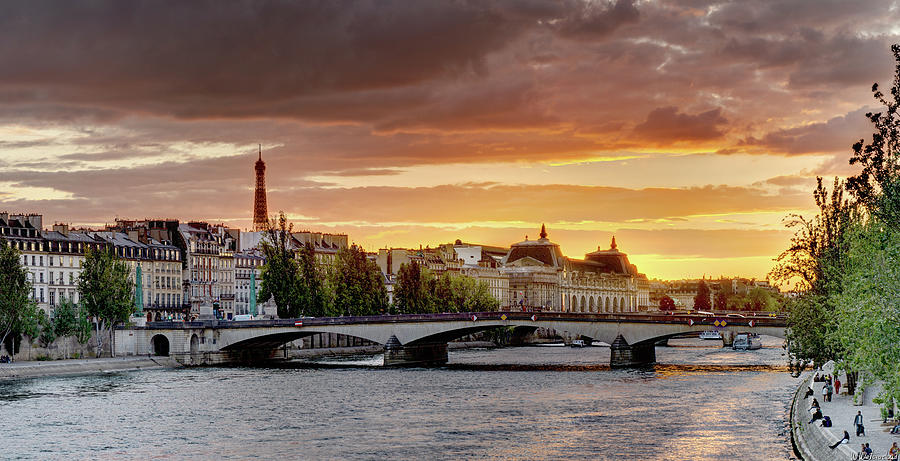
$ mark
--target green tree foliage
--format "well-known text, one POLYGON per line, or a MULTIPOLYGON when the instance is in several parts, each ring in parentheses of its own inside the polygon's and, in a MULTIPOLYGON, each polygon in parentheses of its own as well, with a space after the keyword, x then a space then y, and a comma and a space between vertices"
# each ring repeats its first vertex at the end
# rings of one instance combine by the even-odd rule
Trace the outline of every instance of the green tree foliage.
POLYGON ((853 235, 847 263, 843 290, 832 294, 832 303, 837 307, 834 317, 831 339, 844 351, 842 367, 854 371, 865 371, 883 383, 882 401, 900 401, 900 263, 900 232, 883 225, 879 220, 875 219, 858 226, 853 235))
POLYGON ((825 275, 840 259, 846 252, 846 240, 843 236, 854 217, 853 208, 843 197, 843 183, 835 177, 832 194, 823 184, 820 176, 813 194, 819 213, 815 217, 808 219, 796 214, 789 215, 784 225, 790 229, 794 229, 795 233, 791 240, 790 247, 778 256, 775 266, 769 275, 774 282, 782 286, 794 285, 796 289, 803 292, 810 291, 821 293, 827 290, 830 281, 825 275))
POLYGON ((327 292, 324 285, 325 272, 322 266, 317 263, 313 247, 308 243, 296 253, 299 267, 297 285, 297 303, 301 309, 301 314, 307 316, 325 316, 327 311, 327 292))
POLYGON ((868 145, 862 138, 853 145, 853 154, 850 160, 851 165, 858 164, 863 168, 860 173, 848 179, 847 188, 851 195, 875 217, 885 225, 900 229, 900 151, 900 86, 900 45, 895 44, 891 47, 895 60, 895 73, 889 98, 880 89, 877 83, 873 84, 872 90, 874 98, 884 106, 884 112, 870 112, 865 115, 873 123, 875 130, 868 145))
POLYGON ((266 238, 262 243, 262 248, 266 261, 261 270, 262 279, 259 300, 264 302, 273 297, 277 307, 277 315, 282 318, 295 318, 300 316, 303 306, 303 300, 300 294, 300 263, 295 259, 292 247, 292 235, 293 225, 288 223, 284 213, 280 212, 278 220, 271 221, 266 232, 266 238))
POLYGON ((77 327, 78 317, 78 308, 70 299, 64 299, 58 304, 54 310, 53 323, 54 334, 59 337, 73 336, 77 327))
POLYGON ((374 315, 388 312, 387 293, 381 272, 375 262, 370 260, 362 248, 355 245, 339 251, 333 269, 330 273, 333 298, 333 304, 331 310, 331 315, 374 315))
POLYGON ((44 347, 48 347, 57 337, 53 322, 44 311, 40 311, 39 320, 40 333, 38 337, 40 344, 44 347))
POLYGON ((666 295, 660 299, 660 310, 665 311, 675 311, 676 307, 674 300, 670 297, 666 295))
POLYGON ((80 307, 78 311, 78 315, 73 334, 79 344, 85 344, 89 341, 92 334, 91 330, 92 328, 92 324, 90 316, 87 312, 87 309, 80 307))
POLYGON ((491 295, 487 283, 465 275, 444 272, 437 281, 434 296, 436 304, 435 312, 475 312, 494 311, 499 309, 499 301, 491 295))
MULTIPOLYGON (((433 278, 429 270, 419 265, 417 261, 414 260, 407 264, 402 264, 398 272, 394 288, 394 303, 398 313, 423 313, 431 311, 433 302, 430 286, 433 278)), ((449 285, 441 289, 449 290, 449 285)))
POLYGON ((846 189, 855 202, 849 203, 841 197, 841 184, 836 178, 830 199, 820 178, 814 195, 820 214, 810 221, 793 215, 787 226, 797 228, 789 249, 780 255, 770 277, 781 283, 796 279, 801 296, 788 303, 789 327, 787 343, 792 359, 800 368, 807 363, 820 364, 833 358, 849 372, 868 371, 885 382, 885 388, 890 397, 897 398, 900 356, 897 351, 898 337, 897 290, 900 285, 896 270, 898 256, 896 240, 900 225, 900 85, 900 46, 894 44, 895 74, 889 97, 881 92, 877 83, 872 88, 875 99, 885 106, 885 111, 865 114, 876 129, 869 144, 862 140, 853 145, 853 154, 850 163, 861 167, 860 173, 848 179, 846 189))
POLYGON ((472 277, 447 271, 437 278, 428 269, 421 266, 414 260, 409 263, 401 265, 394 291, 394 299, 399 313, 407 313, 471 312, 494 311, 499 309, 499 301, 490 294, 489 286, 483 281, 479 281, 472 277))
POLYGON ((81 273, 78 279, 78 287, 81 301, 88 314, 94 318, 97 335, 97 356, 101 356, 103 349, 103 332, 108 335, 110 347, 110 354, 114 356, 113 331, 118 323, 127 321, 135 306, 133 293, 134 281, 130 274, 127 264, 113 253, 112 248, 105 248, 97 250, 87 250, 81 273))
POLYGON ((0 344, 5 344, 10 354, 15 354, 21 335, 36 336, 39 319, 39 310, 30 298, 32 287, 27 270, 21 263, 21 256, 19 251, 4 240, 0 238, 0 344))
POLYGON ((835 307, 829 294, 841 287, 842 265, 847 253, 848 245, 847 233, 852 224, 858 217, 853 205, 843 198, 843 185, 836 177, 831 194, 824 186, 820 177, 813 194, 820 213, 810 220, 798 215, 792 215, 786 223, 786 227, 796 229, 790 247, 776 259, 776 264, 769 277, 782 286, 793 282, 802 295, 787 305, 789 329, 787 333, 786 343, 795 369, 802 370, 808 363, 819 365, 839 357, 839 352, 830 336, 835 321, 834 314, 835 307))
POLYGON ((694 304, 693 308, 696 310, 710 311, 711 307, 710 294, 710 290, 705 280, 701 280, 698 285, 698 289, 697 293, 694 298, 694 304))

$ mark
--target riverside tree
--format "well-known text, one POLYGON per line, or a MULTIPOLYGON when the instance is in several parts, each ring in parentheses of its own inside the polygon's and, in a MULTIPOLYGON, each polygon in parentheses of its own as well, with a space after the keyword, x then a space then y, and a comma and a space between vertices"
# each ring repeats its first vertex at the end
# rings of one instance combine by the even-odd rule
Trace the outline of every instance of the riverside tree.
POLYGON ((298 266, 297 295, 302 315, 313 316, 325 316, 327 311, 327 298, 325 286, 325 268, 317 263, 312 245, 307 243, 297 253, 298 266))
POLYGON ((872 90, 874 98, 884 106, 884 110, 880 112, 868 112, 866 116, 874 126, 875 130, 869 143, 862 139, 853 145, 853 154, 850 160, 850 165, 859 164, 862 168, 859 174, 848 178, 847 189, 857 202, 884 225, 900 230, 900 45, 894 44, 891 48, 895 61, 895 70, 893 84, 890 90, 890 97, 884 94, 877 83, 873 84, 872 90))
POLYGON ((259 299, 264 302, 273 296, 277 307, 277 315, 282 318, 294 318, 299 316, 302 310, 301 298, 299 294, 300 284, 300 265, 295 258, 291 242, 293 225, 288 223, 284 213, 280 211, 278 220, 270 220, 266 234, 267 239, 262 241, 262 248, 266 261, 261 270, 262 281, 259 299))
POLYGON ((694 298, 694 303, 693 308, 696 310, 701 310, 708 311, 711 309, 710 290, 705 280, 701 280, 698 285, 698 289, 697 293, 694 298))
POLYGON ((787 304, 789 327, 786 342, 793 368, 798 371, 810 364, 819 365, 839 357, 838 342, 831 337, 835 327, 835 307, 829 294, 840 289, 842 272, 840 267, 847 253, 847 232, 855 215, 851 204, 843 198, 843 184, 836 177, 831 194, 824 186, 821 178, 817 178, 817 186, 813 194, 820 213, 809 219, 796 215, 791 215, 786 222, 786 227, 796 229, 789 248, 779 255, 770 276, 777 284, 786 285, 792 284, 802 295, 787 304))
POLYGON ((330 274, 331 278, 330 283, 333 298, 330 311, 331 315, 373 315, 385 313, 388 309, 387 294, 382 274, 375 262, 368 259, 367 255, 361 247, 354 245, 339 252, 330 274))
POLYGON ((854 144, 850 163, 861 167, 860 173, 847 179, 846 188, 853 201, 843 200, 841 182, 836 179, 830 196, 819 177, 814 196, 820 213, 811 220, 792 215, 786 224, 796 230, 790 248, 780 255, 770 276, 781 284, 793 280, 801 296, 788 303, 789 325, 787 344, 794 364, 800 369, 807 363, 820 364, 833 358, 850 376, 849 389, 853 391, 857 371, 864 371, 884 381, 884 403, 900 399, 900 352, 897 340, 900 335, 900 298, 897 294, 900 278, 896 269, 900 251, 900 102, 900 46, 894 44, 895 73, 890 95, 885 95, 876 83, 872 88, 874 98, 885 106, 884 111, 865 114, 875 127, 870 143, 861 140, 854 144))
POLYGON ((113 253, 112 248, 103 248, 96 250, 90 250, 86 252, 81 274, 78 279, 78 289, 81 301, 88 314, 94 318, 97 338, 97 357, 101 356, 103 348, 103 333, 107 334, 110 346, 110 354, 114 356, 113 330, 118 323, 127 321, 134 308, 133 282, 127 264, 113 253))
POLYGON ((19 251, 5 240, 0 237, 0 344, 6 345, 7 350, 11 355, 16 353, 18 340, 23 334, 36 337, 39 319, 39 310, 30 298, 32 287, 27 270, 21 263, 21 256, 19 251))
POLYGON ((408 263, 403 263, 398 271, 397 278, 394 290, 394 301, 396 309, 398 313, 423 313, 432 311, 431 303, 433 303, 429 286, 432 281, 433 277, 428 269, 420 266, 417 261, 413 260, 408 263))

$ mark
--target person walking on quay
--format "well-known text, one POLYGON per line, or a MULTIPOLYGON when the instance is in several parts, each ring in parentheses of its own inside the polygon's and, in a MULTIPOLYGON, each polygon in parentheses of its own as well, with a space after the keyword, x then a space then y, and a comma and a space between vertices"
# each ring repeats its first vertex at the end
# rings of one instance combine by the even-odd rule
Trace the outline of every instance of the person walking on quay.
POLYGON ((857 437, 865 435, 865 429, 863 423, 863 418, 859 410, 856 416, 855 415, 854 423, 856 427, 856 433, 857 437))
POLYGON ((828 399, 827 387, 827 383, 824 385, 823 385, 821 393, 822 393, 823 401, 824 402, 830 401, 828 399))
POLYGON ((831 382, 830 380, 826 383, 825 387, 827 392, 827 399, 830 403, 832 401, 832 397, 834 388, 833 387, 831 382))
POLYGON ((840 391, 841 381, 836 377, 834 381, 835 393, 836 394, 840 395, 840 391))
POLYGON ((845 430, 843 434, 843 438, 829 447, 833 450, 839 445, 843 443, 848 443, 850 438, 850 437, 849 433, 845 430))
POLYGON ((898 457, 900 457, 900 447, 898 447, 897 442, 893 442, 893 444, 889 450, 888 453, 888 460, 891 461, 898 461, 898 457))

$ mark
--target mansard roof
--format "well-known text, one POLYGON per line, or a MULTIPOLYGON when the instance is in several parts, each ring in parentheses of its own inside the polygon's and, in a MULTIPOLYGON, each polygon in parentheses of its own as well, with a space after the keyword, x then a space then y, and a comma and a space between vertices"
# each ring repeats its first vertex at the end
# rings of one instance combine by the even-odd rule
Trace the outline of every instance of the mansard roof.
POLYGON ((591 268, 595 271, 607 272, 628 275, 638 275, 636 266, 630 263, 626 254, 618 250, 614 236, 609 249, 604 250, 599 247, 597 251, 586 254, 584 261, 570 260, 573 264, 586 263, 592 263, 588 265, 584 264, 579 265, 586 269, 591 268))
POLYGON ((559 268, 563 267, 564 259, 558 244, 552 243, 546 236, 546 230, 542 225, 541 236, 538 240, 527 240, 513 244, 510 249, 508 255, 502 260, 503 264, 509 264, 526 257, 532 258, 546 265, 559 268))

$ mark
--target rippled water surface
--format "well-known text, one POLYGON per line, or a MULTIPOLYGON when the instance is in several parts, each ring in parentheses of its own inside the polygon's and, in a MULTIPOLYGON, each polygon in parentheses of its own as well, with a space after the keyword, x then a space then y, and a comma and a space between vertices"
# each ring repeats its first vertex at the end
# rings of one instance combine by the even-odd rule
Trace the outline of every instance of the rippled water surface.
POLYGON ((367 365, 380 364, 380 356, 328 361, 285 368, 212 368, 132 372, 91 376, 0 381, 0 458, 81 459, 87 458, 304 459, 651 459, 674 460, 705 459, 789 459, 792 455, 787 427, 788 401, 798 382, 781 368, 784 359, 777 339, 760 351, 738 352, 711 347, 698 340, 683 340, 680 347, 657 348, 658 365, 640 370, 608 370, 609 348, 595 347, 580 349, 546 346, 483 350, 450 351, 450 366, 439 369, 384 369, 367 365))

